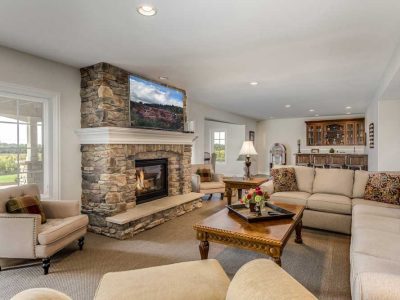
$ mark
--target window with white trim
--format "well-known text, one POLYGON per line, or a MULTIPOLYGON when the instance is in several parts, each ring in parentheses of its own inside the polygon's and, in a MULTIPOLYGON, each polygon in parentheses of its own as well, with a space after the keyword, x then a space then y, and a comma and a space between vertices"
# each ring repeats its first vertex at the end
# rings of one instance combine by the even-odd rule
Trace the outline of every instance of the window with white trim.
POLYGON ((216 153, 216 162, 218 162, 222 163, 226 162, 226 132, 224 131, 214 131, 212 134, 212 152, 216 153))
POLYGON ((9 97, 0 95, 0 188, 12 186, 16 186, 33 183, 38 185, 43 196, 49 195, 49 162, 46 154, 48 147, 46 143, 49 139, 47 132, 47 99, 42 99, 34 97, 9 97))

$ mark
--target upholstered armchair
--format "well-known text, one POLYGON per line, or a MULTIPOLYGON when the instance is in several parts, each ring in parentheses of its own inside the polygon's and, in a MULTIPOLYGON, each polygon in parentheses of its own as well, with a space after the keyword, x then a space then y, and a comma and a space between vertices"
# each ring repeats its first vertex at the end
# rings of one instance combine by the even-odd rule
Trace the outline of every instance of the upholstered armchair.
POLYGON ((225 190, 225 185, 223 181, 223 174, 215 174, 212 168, 212 165, 208 164, 192 164, 192 191, 205 194, 209 194, 209 200, 214 193, 220 193, 221 197, 221 201, 223 199, 225 190), (206 168, 210 169, 213 175, 212 181, 208 182, 201 182, 200 177, 196 172, 201 168, 206 168))
POLYGON ((40 191, 36 185, 25 185, 23 186, 0 189, 0 258, 42 259, 42 264, 44 271, 44 275, 48 274, 51 256, 75 240, 78 240, 79 248, 82 250, 84 243, 84 236, 87 232, 88 216, 80 214, 80 205, 79 201, 71 200, 40 201, 48 222, 41 224, 41 216, 38 214, 11 214, 6 212, 6 204, 10 197, 17 197, 25 195, 40 196, 40 191))

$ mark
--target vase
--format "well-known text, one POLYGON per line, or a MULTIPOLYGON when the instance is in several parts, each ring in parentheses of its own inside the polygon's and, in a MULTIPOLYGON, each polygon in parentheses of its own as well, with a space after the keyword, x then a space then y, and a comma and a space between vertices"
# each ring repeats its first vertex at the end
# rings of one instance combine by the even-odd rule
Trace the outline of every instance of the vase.
POLYGON ((256 208, 256 203, 254 202, 250 202, 249 204, 250 212, 256 212, 257 211, 256 208))

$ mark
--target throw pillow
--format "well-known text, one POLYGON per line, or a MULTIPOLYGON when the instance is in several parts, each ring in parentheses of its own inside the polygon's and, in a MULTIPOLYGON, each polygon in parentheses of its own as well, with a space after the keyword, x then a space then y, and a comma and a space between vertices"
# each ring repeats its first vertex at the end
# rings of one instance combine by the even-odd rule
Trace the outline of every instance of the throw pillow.
POLYGON ((377 173, 375 174, 370 174, 365 189, 364 199, 374 201, 400 205, 400 175, 392 175, 385 173, 377 173))
POLYGON ((271 174, 273 177, 274 192, 299 191, 298 190, 297 182, 296 178, 295 169, 293 168, 274 168, 276 169, 272 169, 271 174))
POLYGON ((15 197, 10 197, 10 199, 6 204, 6 209, 8 213, 21 213, 36 214, 40 214, 41 216, 41 222, 42 224, 46 222, 46 217, 45 215, 39 199, 37 196, 23 195, 25 196, 15 197))
POLYGON ((200 176, 200 181, 203 182, 211 182, 212 180, 212 174, 211 169, 207 168, 199 168, 196 173, 200 176))

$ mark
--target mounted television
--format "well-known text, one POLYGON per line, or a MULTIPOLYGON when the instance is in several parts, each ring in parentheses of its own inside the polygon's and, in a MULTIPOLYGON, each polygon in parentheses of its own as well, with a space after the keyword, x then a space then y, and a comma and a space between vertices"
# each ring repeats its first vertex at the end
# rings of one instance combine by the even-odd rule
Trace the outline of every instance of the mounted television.
POLYGON ((183 90, 159 83, 134 75, 129 75, 130 95, 130 119, 132 127, 177 131, 184 131, 186 100, 186 94, 183 90))

